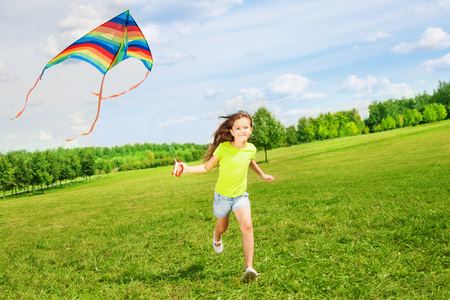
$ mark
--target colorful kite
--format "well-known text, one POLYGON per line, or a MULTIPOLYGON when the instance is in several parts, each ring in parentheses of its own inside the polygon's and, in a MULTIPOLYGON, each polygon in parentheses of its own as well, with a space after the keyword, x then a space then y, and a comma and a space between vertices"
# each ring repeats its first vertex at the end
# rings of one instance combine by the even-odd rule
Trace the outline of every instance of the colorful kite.
MULTIPOLYGON (((24 107, 13 120, 21 115, 26 107, 29 95, 42 77, 46 69, 60 63, 69 58, 76 58, 88 62, 99 70, 103 75, 101 86, 98 94, 94 93, 98 98, 98 111, 94 122, 89 132, 76 136, 87 135, 91 133, 98 119, 100 110, 101 100, 119 96, 139 86, 147 77, 153 66, 153 59, 147 41, 133 18, 127 10, 109 21, 101 25, 73 43, 50 61, 45 67, 36 82, 27 95, 24 107), (128 90, 122 93, 103 98, 102 93, 104 80, 107 72, 122 61, 131 57, 137 58, 142 61, 145 66, 148 70, 143 80, 128 90)), ((71 141, 71 138, 66 141, 71 141)))

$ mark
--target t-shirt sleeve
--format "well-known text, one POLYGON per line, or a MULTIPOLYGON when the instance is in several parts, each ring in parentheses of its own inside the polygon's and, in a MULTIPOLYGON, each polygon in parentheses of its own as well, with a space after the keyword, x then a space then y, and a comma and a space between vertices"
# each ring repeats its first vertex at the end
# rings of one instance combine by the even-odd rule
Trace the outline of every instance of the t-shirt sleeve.
POLYGON ((252 146, 251 151, 252 149, 252 153, 251 160, 255 160, 257 151, 256 147, 252 144, 249 144, 252 146))
POLYGON ((222 156, 223 152, 222 142, 215 150, 213 153, 213 155, 217 157, 220 160, 222 156))

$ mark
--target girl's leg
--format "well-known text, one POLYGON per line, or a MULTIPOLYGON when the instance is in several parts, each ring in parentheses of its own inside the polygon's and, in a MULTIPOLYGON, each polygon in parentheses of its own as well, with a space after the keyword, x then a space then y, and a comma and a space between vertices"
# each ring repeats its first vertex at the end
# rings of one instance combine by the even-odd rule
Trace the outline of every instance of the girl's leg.
POLYGON ((251 216, 251 209, 249 206, 245 206, 235 210, 234 212, 239 223, 243 236, 243 243, 245 259, 245 268, 253 267, 254 243, 253 228, 251 216))
MULTIPOLYGON (((215 241, 221 241, 221 237, 224 232, 228 229, 229 221, 229 214, 227 217, 223 218, 216 217, 217 219, 217 223, 215 227, 215 241)), ((221 245, 219 244, 214 244, 218 247, 221 245)))

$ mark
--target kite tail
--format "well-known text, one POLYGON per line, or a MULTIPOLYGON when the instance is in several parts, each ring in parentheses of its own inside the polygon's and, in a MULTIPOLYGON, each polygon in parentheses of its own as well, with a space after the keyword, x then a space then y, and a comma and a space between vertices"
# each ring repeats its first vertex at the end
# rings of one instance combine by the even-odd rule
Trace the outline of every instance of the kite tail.
MULTIPOLYGON (((103 98, 101 98, 102 100, 116 97, 120 96, 136 88, 146 79, 150 72, 149 70, 148 70, 143 80, 126 91, 123 92, 118 94, 113 95, 103 98)), ((99 96, 99 94, 92 92, 93 95, 99 96)))
POLYGON ((18 113, 16 117, 9 119, 12 120, 19 117, 24 111, 27 105, 28 98, 32 90, 35 88, 41 78, 42 78, 43 72, 38 78, 34 85, 29 91, 27 94, 25 104, 22 110, 18 113))
POLYGON ((89 135, 92 132, 97 121, 99 116, 101 104, 102 96, 103 85, 106 74, 103 77, 101 84, 100 90, 99 94, 95 94, 99 96, 98 101, 98 108, 96 117, 93 123, 89 132, 85 133, 83 133, 74 138, 70 139, 66 139, 67 143, 69 141, 71 141, 81 136, 89 135))

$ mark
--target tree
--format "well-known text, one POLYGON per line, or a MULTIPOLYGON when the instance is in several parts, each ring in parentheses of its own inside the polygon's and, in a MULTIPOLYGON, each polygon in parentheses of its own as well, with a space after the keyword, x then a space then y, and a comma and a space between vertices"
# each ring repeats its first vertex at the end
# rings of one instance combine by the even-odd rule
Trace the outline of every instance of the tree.
POLYGON ((435 90, 431 101, 429 102, 439 103, 445 106, 446 111, 450 111, 450 83, 444 82, 439 81, 439 84, 437 90, 435 90))
POLYGON ((411 126, 415 125, 415 118, 417 110, 415 109, 411 109, 407 108, 404 112, 404 121, 406 126, 411 126))
POLYGON ((11 187, 13 180, 13 168, 3 155, 0 154, 0 188, 2 189, 3 193, 3 197, 5 200, 6 196, 6 190, 7 190, 11 187))
POLYGON ((322 125, 323 124, 318 123, 318 126, 316 132, 317 140, 324 140, 328 138, 329 136, 329 132, 326 126, 322 125))
POLYGON ((268 162, 267 155, 267 151, 278 146, 282 142, 285 135, 285 130, 281 123, 275 119, 275 117, 264 107, 260 107, 253 116, 253 132, 251 136, 250 141, 259 149, 264 149, 265 153, 265 161, 268 162))
POLYGON ((437 115, 437 119, 438 121, 443 120, 445 119, 447 115, 447 111, 444 105, 440 103, 435 103, 434 102, 433 107, 435 110, 437 115))
POLYGON ((423 117, 421 113, 419 111, 415 110, 414 110, 414 115, 415 113, 414 118, 415 122, 414 125, 417 125, 422 121, 423 117))
POLYGON ((382 119, 381 124, 383 130, 388 130, 396 128, 396 124, 395 119, 390 116, 389 116, 384 119, 382 119))
POLYGON ((423 113, 423 118, 424 122, 430 123, 436 121, 437 121, 437 114, 433 106, 431 105, 426 105, 424 110, 423 113))
MULTIPOLYGON (((9 189, 11 189, 13 193, 14 191, 15 187, 17 192, 17 187, 18 185, 16 180, 17 166, 18 159, 16 159, 15 154, 14 156, 12 152, 7 152, 3 157, 3 158, 6 162, 10 164, 11 168, 11 172, 10 173, 11 177, 10 180, 9 189)), ((0 177, 2 176, 2 172, 0 170, 0 177)), ((1 158, 1 153, 0 156, 1 158)))
POLYGON ((339 136, 339 121, 337 115, 338 114, 333 114, 330 112, 325 113, 327 114, 321 115, 325 122, 324 125, 326 126, 327 132, 327 137, 333 139, 331 138, 335 138, 339 136))
POLYGON ((338 137, 342 137, 345 136, 345 127, 347 123, 349 120, 347 116, 342 113, 344 112, 338 112, 334 115, 336 115, 336 117, 338 125, 338 137))
MULTIPOLYGON (((79 157, 81 166, 81 174, 87 177, 90 177, 95 174, 95 159, 92 153, 91 149, 81 149, 79 153, 79 157)), ((131 148, 132 147, 128 144, 124 146, 126 147, 125 148, 128 153, 132 153, 131 148)))
POLYGON ((45 158, 49 164, 49 166, 48 171, 51 176, 52 180, 51 184, 53 189, 53 184, 57 182, 60 178, 61 168, 61 163, 58 158, 59 158, 57 152, 48 150, 47 149, 44 153, 45 158))
POLYGON ((64 153, 63 157, 61 159, 62 163, 61 168, 61 174, 60 181, 65 180, 66 182, 66 187, 67 185, 67 180, 72 180, 76 178, 79 174, 81 169, 81 165, 78 156, 74 150, 65 150, 64 153))
POLYGON ((402 115, 398 115, 396 119, 396 124, 398 128, 402 128, 404 124, 404 117, 402 115))
POLYGON ((294 125, 292 125, 286 128, 286 145, 289 146, 296 145, 297 143, 297 133, 294 125))
POLYGON ((49 165, 42 152, 40 151, 35 151, 31 156, 30 164, 31 172, 31 182, 32 186, 40 186, 42 193, 44 192, 43 188, 42 188, 44 184, 50 184, 52 181, 51 175, 48 173, 49 165))
POLYGON ((31 169, 29 163, 29 157, 30 155, 24 151, 19 151, 12 153, 14 154, 15 164, 14 181, 17 187, 25 190, 26 189, 28 190, 31 180, 31 169))
POLYGON ((314 141, 314 131, 311 125, 311 118, 309 118, 309 120, 304 117, 303 117, 298 120, 297 129, 297 138, 299 142, 304 143, 308 143, 312 141, 314 141))
POLYGON ((352 121, 351 121, 346 124, 345 132, 346 136, 353 136, 359 134, 360 132, 356 124, 352 121))
POLYGON ((106 174, 110 174, 113 168, 113 167, 110 161, 108 160, 99 158, 99 159, 96 160, 95 167, 99 172, 103 171, 106 174))
POLYGON ((429 95, 425 92, 422 94, 419 93, 419 94, 415 96, 415 107, 412 107, 420 111, 422 111, 425 105, 426 105, 435 101, 434 98, 434 96, 429 95))

